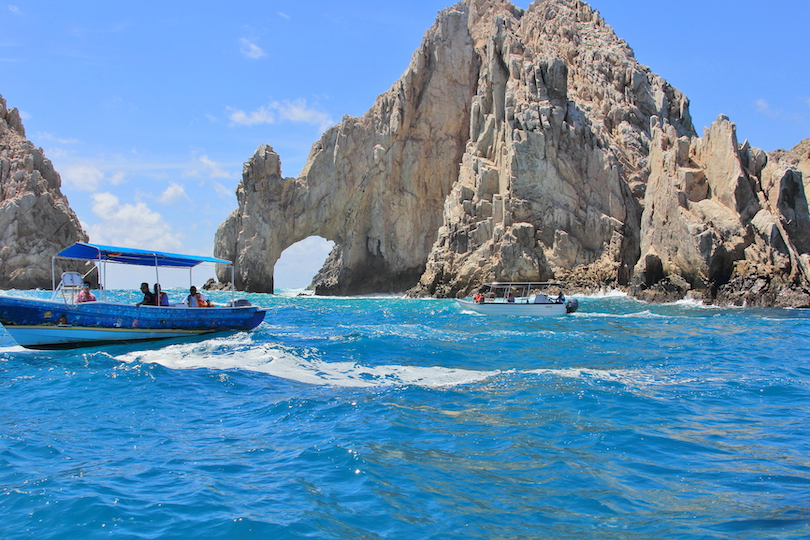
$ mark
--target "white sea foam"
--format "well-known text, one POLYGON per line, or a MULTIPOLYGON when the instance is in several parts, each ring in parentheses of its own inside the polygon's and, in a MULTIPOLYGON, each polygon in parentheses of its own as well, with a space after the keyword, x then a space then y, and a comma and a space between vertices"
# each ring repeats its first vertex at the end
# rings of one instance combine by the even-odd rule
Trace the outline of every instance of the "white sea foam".
POLYGON ((29 352, 34 352, 21 346, 9 346, 7 347, 0 347, 0 354, 7 353, 13 353, 15 354, 29 352))
MULTIPOLYGON (((551 375, 566 378, 586 378, 608 381, 614 381, 625 382, 630 381, 637 382, 642 372, 634 370, 605 370, 589 368, 557 368, 555 369, 547 368, 536 369, 523 371, 523 373, 529 373, 543 375, 551 375)), ((646 376, 644 380, 650 380, 646 376)))
POLYGON ((609 298, 632 298, 625 292, 619 290, 613 289, 602 289, 599 291, 587 294, 568 294, 567 297, 584 298, 600 299, 609 298))
POLYGON ((577 312, 575 315, 582 318, 598 318, 625 319, 639 318, 646 319, 671 318, 671 315, 658 314, 648 310, 645 310, 637 312, 619 314, 615 313, 593 312, 577 312))
MULTIPOLYGON (((403 293, 378 293, 363 295, 346 296, 332 295, 318 295, 312 290, 307 289, 280 289, 275 292, 275 296, 286 298, 307 298, 329 300, 364 299, 403 299, 403 293)), ((431 298, 428 300, 436 300, 431 298)))
POLYGON ((351 362, 326 362, 317 358, 310 358, 278 346, 252 344, 249 335, 243 334, 226 338, 208 340, 202 342, 170 345, 161 349, 132 352, 116 357, 121 361, 159 364, 171 369, 212 369, 216 370, 239 369, 263 373, 307 384, 352 387, 403 386, 410 385, 437 388, 445 388, 478 382, 498 374, 500 371, 481 371, 435 367, 392 365, 370 367, 351 362))

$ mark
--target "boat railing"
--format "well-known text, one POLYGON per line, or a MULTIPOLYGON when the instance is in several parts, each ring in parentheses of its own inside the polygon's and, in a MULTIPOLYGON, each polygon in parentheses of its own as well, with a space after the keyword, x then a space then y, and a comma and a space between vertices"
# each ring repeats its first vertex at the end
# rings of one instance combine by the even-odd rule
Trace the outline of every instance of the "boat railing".
POLYGON ((84 277, 79 272, 64 272, 56 289, 53 291, 51 299, 55 301, 61 300, 66 304, 74 304, 76 296, 80 290, 84 281, 84 277))

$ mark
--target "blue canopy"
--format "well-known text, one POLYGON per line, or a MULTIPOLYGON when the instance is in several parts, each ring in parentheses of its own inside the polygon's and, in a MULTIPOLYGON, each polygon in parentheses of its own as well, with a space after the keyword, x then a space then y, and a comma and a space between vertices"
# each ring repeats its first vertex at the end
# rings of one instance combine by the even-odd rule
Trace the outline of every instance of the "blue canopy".
POLYGON ((131 265, 188 268, 194 267, 205 262, 231 265, 231 261, 209 257, 202 257, 136 249, 130 248, 96 245, 84 243, 77 243, 57 253, 56 257, 63 258, 84 260, 107 261, 131 265))

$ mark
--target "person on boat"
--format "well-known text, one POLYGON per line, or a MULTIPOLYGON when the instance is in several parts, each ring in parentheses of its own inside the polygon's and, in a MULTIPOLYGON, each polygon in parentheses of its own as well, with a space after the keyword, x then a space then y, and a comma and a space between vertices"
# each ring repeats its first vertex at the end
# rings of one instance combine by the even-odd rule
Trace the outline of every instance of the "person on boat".
POLYGON ((161 287, 157 282, 154 286, 155 305, 160 306, 169 306, 169 299, 166 293, 162 291, 161 287))
POLYGON ((510 292, 508 295, 508 299, 506 300, 510 303, 514 303, 515 302, 515 298, 513 294, 510 292))
POLYGON ((78 293, 75 300, 77 304, 78 303, 95 301, 97 300, 94 294, 90 290, 91 285, 89 281, 84 281, 83 285, 81 289, 78 293))
POLYGON ((196 287, 192 285, 190 288, 190 293, 187 298, 185 303, 190 307, 211 307, 211 303, 205 296, 200 293, 198 293, 196 287))
POLYGON ((483 304, 484 302, 484 297, 483 293, 479 292, 474 295, 474 302, 477 304, 483 304))
POLYGON ((136 304, 136 306, 147 305, 155 305, 155 295, 150 291, 148 283, 145 282, 141 284, 140 289, 144 296, 142 301, 136 304))

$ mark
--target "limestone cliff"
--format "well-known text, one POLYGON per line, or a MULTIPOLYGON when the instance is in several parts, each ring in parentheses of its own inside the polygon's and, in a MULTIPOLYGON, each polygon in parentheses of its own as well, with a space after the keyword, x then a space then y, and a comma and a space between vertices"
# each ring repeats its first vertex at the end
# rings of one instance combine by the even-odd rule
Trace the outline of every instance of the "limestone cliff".
POLYGON ((61 192, 61 178, 43 152, 25 139, 25 133, 17 108, 8 109, 5 100, 0 95, 0 186, 2 190, 0 197, 0 288, 12 288, 23 289, 51 287, 51 258, 58 251, 78 241, 87 241, 87 237, 66 198, 61 192))
POLYGON ((410 290, 415 295, 455 296, 468 293, 483 281, 561 279, 579 288, 630 287, 639 295, 655 301, 662 289, 681 296, 690 290, 733 303, 751 276, 775 275, 774 286, 801 294, 806 283, 807 207, 798 166, 737 142, 733 124, 721 117, 702 138, 693 129, 686 97, 635 59, 632 51, 592 8, 580 0, 539 0, 524 11, 501 0, 465 0, 441 12, 401 79, 361 118, 346 117, 317 141, 299 178, 281 178, 277 155, 263 145, 246 165, 238 191, 239 207, 217 233, 215 254, 236 260, 237 287, 258 291, 272 290, 272 267, 286 246, 313 234, 335 241, 336 246, 314 284, 320 294, 353 294, 410 290))

